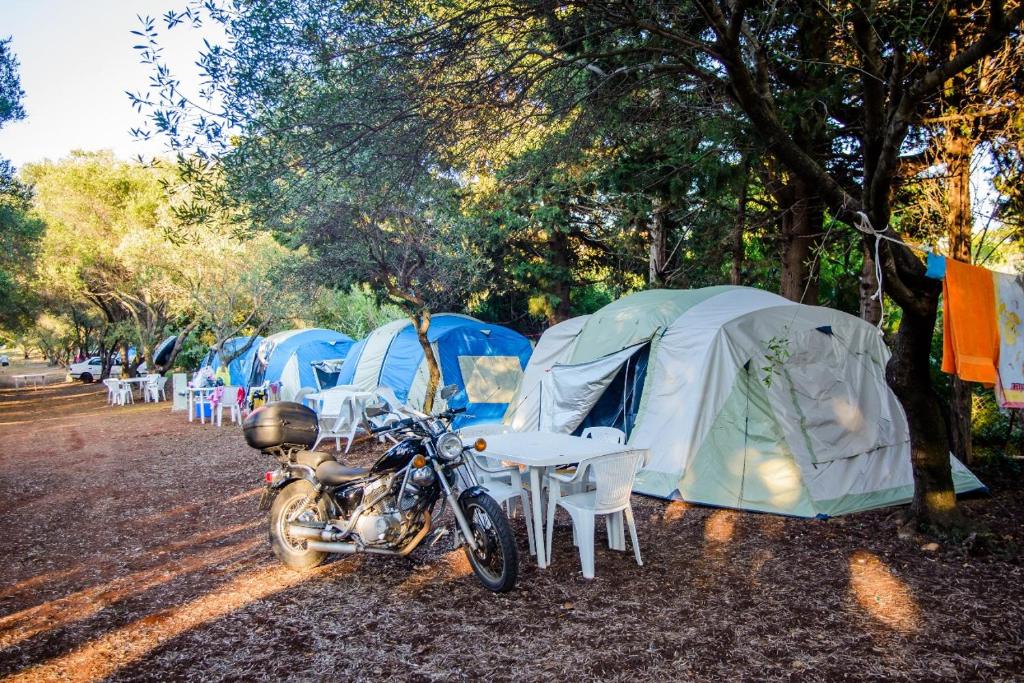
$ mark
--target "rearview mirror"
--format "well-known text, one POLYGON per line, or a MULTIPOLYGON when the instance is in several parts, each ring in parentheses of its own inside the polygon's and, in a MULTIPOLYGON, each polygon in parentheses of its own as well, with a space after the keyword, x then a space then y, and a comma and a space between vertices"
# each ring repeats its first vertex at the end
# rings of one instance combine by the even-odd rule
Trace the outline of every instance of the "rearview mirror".
POLYGON ((442 399, 446 400, 458 393, 458 388, 456 384, 451 384, 446 386, 441 390, 440 395, 442 399))

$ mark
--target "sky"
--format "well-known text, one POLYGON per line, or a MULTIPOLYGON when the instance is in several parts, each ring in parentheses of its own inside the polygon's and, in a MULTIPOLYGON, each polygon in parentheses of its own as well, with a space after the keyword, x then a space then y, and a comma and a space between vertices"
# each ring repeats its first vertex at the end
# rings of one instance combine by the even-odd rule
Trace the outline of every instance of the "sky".
MULTIPOLYGON (((0 0, 0 38, 13 36, 12 47, 19 60, 27 119, 6 124, 0 131, 0 156, 12 160, 16 166, 46 158, 57 159, 76 149, 112 149, 117 156, 130 160, 140 154, 147 157, 166 151, 163 140, 139 141, 130 136, 130 129, 145 124, 143 116, 133 110, 125 91, 144 91, 148 81, 147 67, 141 65, 133 47, 140 40, 129 32, 139 26, 138 14, 159 18, 165 11, 185 6, 185 0, 0 0)), ((202 45, 202 34, 182 25, 167 34, 164 54, 188 92, 199 80, 193 64, 202 45)))

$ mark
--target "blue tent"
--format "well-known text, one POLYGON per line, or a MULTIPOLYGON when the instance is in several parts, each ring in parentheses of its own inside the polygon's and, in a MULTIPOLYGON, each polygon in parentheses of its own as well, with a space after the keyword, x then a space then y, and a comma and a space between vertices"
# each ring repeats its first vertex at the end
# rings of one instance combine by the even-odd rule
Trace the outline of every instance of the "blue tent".
POLYGON ((256 386, 266 381, 279 383, 281 400, 294 400, 300 390, 306 388, 314 390, 334 386, 337 374, 353 343, 351 338, 339 332, 323 329, 311 328, 282 332, 266 337, 259 345, 249 378, 248 387, 256 386))
MULTIPOLYGON (((442 376, 440 386, 455 384, 460 390, 446 402, 449 407, 465 407, 468 413, 457 421, 456 426, 500 421, 515 391, 533 349, 529 340, 513 330, 459 314, 440 314, 433 316, 427 336, 438 360, 442 376)), ((337 385, 352 385, 369 391, 381 385, 391 387, 399 399, 416 408, 423 407, 429 377, 423 350, 410 320, 398 320, 378 328, 352 347, 338 377, 337 385)))
MULTIPOLYGON (((253 364, 258 347, 263 338, 257 336, 247 350, 229 363, 229 370, 231 378, 231 384, 235 386, 244 386, 251 373, 253 364)), ((200 369, 208 367, 215 371, 221 365, 221 356, 229 357, 234 354, 248 343, 250 337, 235 337, 225 341, 222 345, 222 349, 220 353, 214 348, 210 349, 200 365, 200 369)))

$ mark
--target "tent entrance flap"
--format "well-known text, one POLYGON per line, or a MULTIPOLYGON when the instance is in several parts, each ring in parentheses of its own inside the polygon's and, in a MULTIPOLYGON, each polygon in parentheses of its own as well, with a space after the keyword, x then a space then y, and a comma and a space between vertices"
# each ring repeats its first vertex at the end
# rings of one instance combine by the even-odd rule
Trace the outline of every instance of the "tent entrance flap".
POLYGON ((591 410, 573 433, 580 436, 585 428, 602 426, 617 428, 625 433, 627 438, 631 435, 637 420, 647 371, 650 352, 650 344, 646 344, 623 365, 591 410))
MULTIPOLYGON (((546 431, 572 433, 587 419, 620 374, 627 377, 632 373, 624 372, 626 366, 642 351, 649 349, 649 342, 644 342, 590 362, 573 365, 556 365, 552 367, 542 381, 541 394, 541 411, 539 429, 546 431)), ((633 391, 625 392, 611 392, 617 404, 627 394, 635 397, 635 404, 639 406, 639 397, 633 391)), ((628 405, 622 414, 628 414, 628 405)))

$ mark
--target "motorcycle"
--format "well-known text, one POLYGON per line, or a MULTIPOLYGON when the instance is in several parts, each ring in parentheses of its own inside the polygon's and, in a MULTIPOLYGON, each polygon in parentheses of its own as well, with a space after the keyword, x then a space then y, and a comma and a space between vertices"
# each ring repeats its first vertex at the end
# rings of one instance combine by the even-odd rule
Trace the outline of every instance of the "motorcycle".
MULTIPOLYGON (((248 445, 276 458, 278 467, 267 472, 260 509, 269 509, 269 534, 272 551, 285 566, 304 570, 321 564, 329 554, 364 553, 405 557, 417 548, 430 534, 445 505, 451 508, 454 525, 454 548, 463 547, 475 575, 488 590, 505 593, 514 587, 518 572, 518 554, 512 529, 501 507, 478 483, 470 464, 471 449, 484 450, 487 443, 481 439, 468 446, 451 429, 451 421, 465 409, 447 410, 430 416, 390 403, 365 410, 366 419, 386 418, 378 424, 363 423, 373 435, 396 442, 369 468, 345 467, 327 453, 307 450, 315 442, 319 429, 317 413, 298 403, 282 402, 260 407, 247 417, 243 429, 248 445)), ((452 385, 441 392, 442 398, 449 398, 457 389, 452 385)), ((434 543, 446 531, 437 528, 434 543)))

